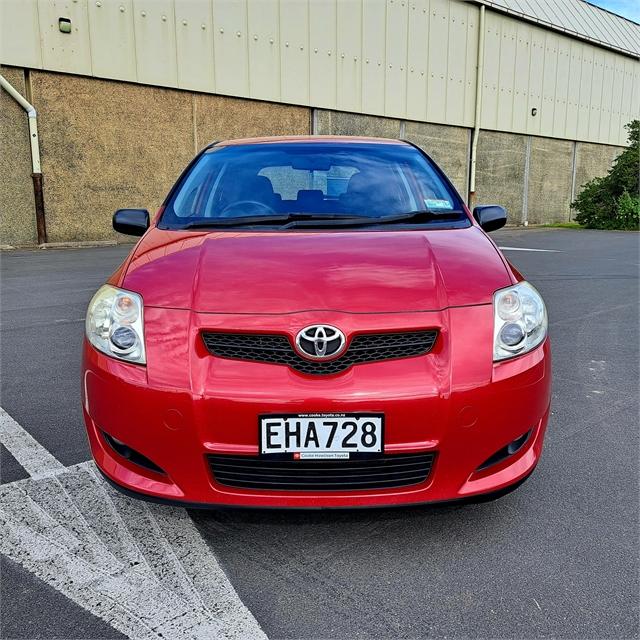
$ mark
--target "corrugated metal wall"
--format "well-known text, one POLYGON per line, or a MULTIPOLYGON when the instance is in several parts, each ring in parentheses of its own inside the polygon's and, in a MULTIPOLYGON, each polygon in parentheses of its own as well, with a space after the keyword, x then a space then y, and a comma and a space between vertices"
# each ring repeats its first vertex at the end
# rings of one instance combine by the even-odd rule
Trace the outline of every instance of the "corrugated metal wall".
POLYGON ((485 62, 481 127, 485 128, 561 138, 613 144, 624 144, 627 136, 622 127, 632 119, 639 117, 640 107, 640 61, 495 12, 487 11, 485 37, 485 62), (537 116, 530 115, 533 108, 537 110, 537 116))
MULTIPOLYGON (((459 0, 3 0, 1 4, 0 61, 4 64, 59 71, 206 92, 468 127, 474 124, 479 7, 459 0), (58 18, 71 18, 72 34, 60 33, 58 18)), ((640 63, 636 60, 487 9, 482 128, 612 144, 625 144, 623 125, 637 115, 640 107, 640 63)))

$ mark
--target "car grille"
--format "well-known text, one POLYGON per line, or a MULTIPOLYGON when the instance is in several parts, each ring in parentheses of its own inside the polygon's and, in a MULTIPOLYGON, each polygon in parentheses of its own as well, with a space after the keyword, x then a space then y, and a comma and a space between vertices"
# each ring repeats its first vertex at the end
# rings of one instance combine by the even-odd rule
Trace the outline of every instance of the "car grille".
POLYGON ((353 365, 426 354, 432 349, 438 334, 437 330, 423 330, 421 331, 355 335, 346 351, 335 360, 325 361, 313 361, 305 359, 294 350, 287 336, 279 334, 256 334, 203 332, 202 336, 205 344, 211 354, 219 357, 284 365, 306 374, 323 375, 339 373, 349 368, 353 365))
POLYGON ((400 487, 422 483, 426 481, 432 469, 435 453, 422 453, 418 454, 402 454, 346 460, 294 460, 272 459, 261 457, 208 454, 209 464, 215 479, 219 484, 237 488, 275 490, 371 490, 400 487))

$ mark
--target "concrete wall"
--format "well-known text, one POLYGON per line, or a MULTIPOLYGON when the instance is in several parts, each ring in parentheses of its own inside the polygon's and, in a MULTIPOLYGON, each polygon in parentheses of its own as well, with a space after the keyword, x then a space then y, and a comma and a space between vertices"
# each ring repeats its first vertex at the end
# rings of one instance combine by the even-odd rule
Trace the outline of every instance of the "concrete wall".
POLYGON ((433 158, 446 173, 465 201, 468 189, 468 179, 470 131, 466 128, 409 121, 405 126, 404 138, 412 142, 420 147, 433 158))
POLYGON ((574 143, 570 141, 547 138, 531 137, 529 151, 529 169, 527 203, 527 221, 532 224, 569 221, 570 217, 570 212, 573 158, 574 143))
POLYGON ((316 124, 314 133, 321 135, 352 135, 388 138, 399 138, 401 134, 401 121, 397 119, 351 113, 323 110, 316 110, 316 124))
POLYGON ((115 209, 123 207, 140 207, 155 211, 173 181, 193 154, 193 128, 190 96, 177 91, 42 72, 32 72, 33 101, 41 116, 40 131, 48 238, 50 242, 77 241, 87 238, 103 240, 117 237, 111 228, 111 217, 115 209))
MULTIPOLYGON (((248 136, 310 133, 313 121, 315 134, 346 134, 395 138, 403 137, 419 145, 441 165, 465 199, 467 195, 470 130, 465 128, 327 110, 312 110, 302 107, 39 71, 31 71, 32 100, 39 114, 46 220, 50 242, 93 240, 131 240, 112 231, 111 218, 114 210, 123 207, 143 207, 155 211, 180 172, 197 151, 212 140, 248 136)), ((575 161, 575 194, 592 177, 604 175, 622 148, 611 146, 482 130, 478 142, 476 204, 498 203, 506 206, 511 224, 521 224, 525 208, 530 224, 569 220, 573 173, 575 161)), ((0 98, 0 244, 23 245, 35 244, 36 238, 27 120, 24 112, 4 93, 0 98)), ((20 92, 26 93, 23 70, 4 67, 2 72, 20 92)))
MULTIPOLYGON (((35 209, 31 174, 32 170, 29 139, 28 120, 25 112, 5 91, 0 91, 0 243, 17 246, 34 244, 36 240, 35 209)), ((25 96, 25 84, 23 69, 1 67, 0 72, 21 94, 25 96)))
MULTIPOLYGON (((111 217, 116 208, 139 207, 156 210, 179 174, 198 149, 214 139, 261 134, 309 133, 309 110, 303 108, 74 76, 44 72, 32 72, 33 101, 40 115, 39 119, 45 192, 45 207, 49 242, 90 240, 124 239, 111 230, 111 217)), ((13 228, 22 224, 15 219, 8 226, 12 231, 1 241, 13 244, 13 228)), ((28 139, 17 126, 11 126, 11 136, 28 139)), ((16 178, 6 182, 23 185, 26 180, 16 178)), ((34 218, 21 212, 21 219, 34 218)))
POLYGON ((310 110, 306 108, 230 97, 204 94, 194 94, 194 99, 197 145, 198 149, 215 140, 256 136, 306 134, 310 133, 310 110))
POLYGON ((575 196, 580 193, 582 186, 592 178, 606 175, 615 157, 622 151, 622 147, 576 142, 571 141, 482 130, 479 137, 477 161, 476 204, 500 204, 506 207, 510 224, 521 224, 525 219, 529 225, 571 221, 573 215, 570 205, 575 196), (575 165, 575 184, 574 179, 574 161, 575 165))
POLYGON ((576 146, 575 195, 579 194, 583 186, 588 182, 594 178, 606 175, 616 157, 624 150, 621 147, 578 142, 576 146))
POLYGON ((509 223, 516 224, 521 223, 523 210, 526 160, 527 150, 527 137, 519 134, 512 134, 490 131, 481 131, 478 140, 476 171, 476 204, 498 204, 504 206, 507 210, 509 223))

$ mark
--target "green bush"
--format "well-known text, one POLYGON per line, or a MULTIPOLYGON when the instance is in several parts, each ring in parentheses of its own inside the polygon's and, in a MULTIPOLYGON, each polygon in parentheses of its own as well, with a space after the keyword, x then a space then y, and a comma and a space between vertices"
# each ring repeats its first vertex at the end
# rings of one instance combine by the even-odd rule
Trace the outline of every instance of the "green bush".
POLYGON ((616 218, 619 222, 619 229, 638 229, 640 224, 640 197, 637 195, 633 196, 625 191, 618 200, 617 205, 617 211, 616 218))
POLYGON ((579 223, 588 228, 638 230, 640 225, 640 120, 635 120, 625 126, 629 134, 629 146, 616 159, 608 174, 603 177, 596 178, 584 185, 582 191, 570 206, 577 211, 575 219, 579 223))

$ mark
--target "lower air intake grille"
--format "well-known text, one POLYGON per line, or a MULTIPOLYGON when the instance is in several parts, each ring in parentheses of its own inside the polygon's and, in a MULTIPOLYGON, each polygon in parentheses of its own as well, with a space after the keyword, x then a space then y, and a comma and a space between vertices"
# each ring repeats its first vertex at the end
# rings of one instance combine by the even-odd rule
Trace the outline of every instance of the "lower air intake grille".
POLYGON ((401 487, 425 482, 431 471, 435 453, 421 453, 419 454, 402 454, 347 460, 286 460, 247 456, 217 455, 209 455, 208 460, 215 479, 219 484, 237 488, 293 491, 300 490, 370 490, 401 487))
POLYGON ((284 365, 306 374, 325 375, 342 372, 354 365, 426 354, 432 349, 438 334, 437 330, 423 330, 423 331, 369 334, 359 334, 353 338, 347 350, 337 359, 329 361, 311 361, 300 356, 293 348, 287 336, 279 334, 255 334, 202 332, 203 340, 210 353, 218 357, 284 365))

